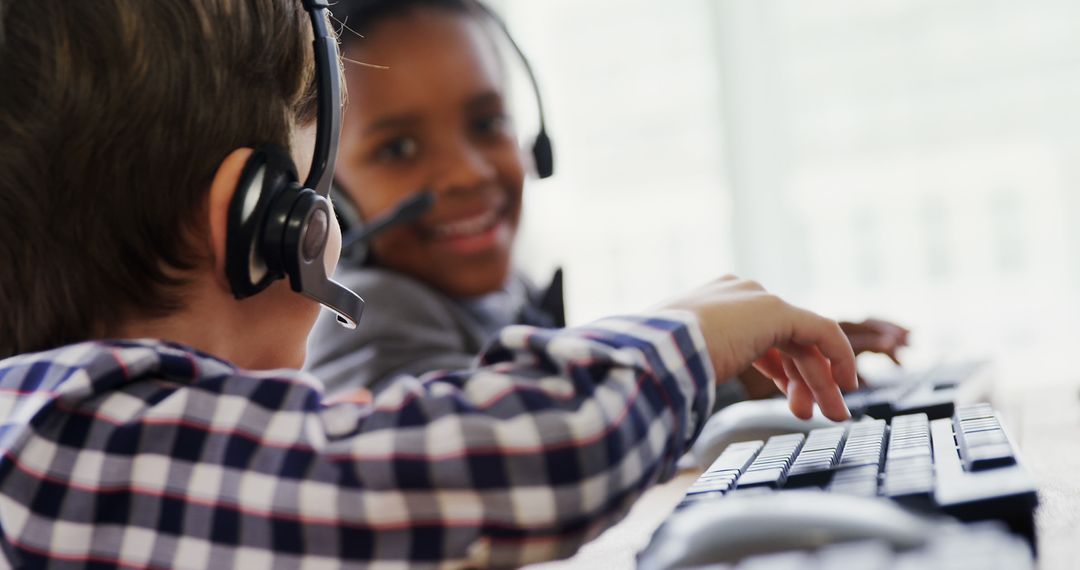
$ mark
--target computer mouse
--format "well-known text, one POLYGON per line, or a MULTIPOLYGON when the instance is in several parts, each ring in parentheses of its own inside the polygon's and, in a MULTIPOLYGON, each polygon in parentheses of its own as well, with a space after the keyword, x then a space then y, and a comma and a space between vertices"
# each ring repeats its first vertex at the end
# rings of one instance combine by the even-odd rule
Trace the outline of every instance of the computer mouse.
POLYGON ((813 429, 843 425, 825 418, 815 406, 812 418, 808 420, 803 420, 793 415, 785 399, 765 399, 739 402, 726 407, 709 418, 689 452, 699 466, 703 469, 708 468, 724 449, 731 443, 755 440, 767 440, 770 436, 794 433, 806 433, 813 429))
POLYGON ((814 549, 834 543, 862 540, 880 540, 897 551, 922 546, 940 526, 935 520, 915 514, 885 498, 863 497, 821 491, 800 490, 761 494, 734 495, 694 504, 673 514, 657 531, 648 545, 638 556, 639 569, 662 570, 734 562, 753 555, 802 549, 814 549))

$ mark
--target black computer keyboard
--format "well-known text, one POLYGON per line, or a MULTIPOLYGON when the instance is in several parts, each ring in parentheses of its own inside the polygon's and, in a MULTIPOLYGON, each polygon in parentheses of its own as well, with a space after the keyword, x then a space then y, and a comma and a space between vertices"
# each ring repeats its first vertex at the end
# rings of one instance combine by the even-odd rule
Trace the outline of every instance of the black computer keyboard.
POLYGON ((728 495, 815 487, 828 491, 889 498, 916 509, 943 513, 965 521, 999 519, 1034 545, 1033 511, 1037 503, 1035 484, 1020 463, 995 411, 987 404, 959 407, 951 418, 931 420, 924 414, 896 416, 889 425, 883 420, 865 419, 842 426, 812 430, 809 434, 791 434, 729 445, 686 493, 680 507, 704 501, 719 500, 728 495))
POLYGON ((924 413, 931 420, 950 417, 954 412, 954 403, 959 385, 976 374, 985 364, 981 361, 968 361, 939 365, 917 375, 888 385, 865 388, 845 394, 845 400, 854 418, 867 416, 888 421, 898 415, 924 413))

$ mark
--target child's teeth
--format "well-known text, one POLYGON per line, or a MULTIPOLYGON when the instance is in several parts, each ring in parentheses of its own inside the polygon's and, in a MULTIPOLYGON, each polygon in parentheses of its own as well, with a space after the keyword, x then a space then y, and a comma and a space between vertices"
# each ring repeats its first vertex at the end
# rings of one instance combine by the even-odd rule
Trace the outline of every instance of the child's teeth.
POLYGON ((487 229, 494 221, 496 216, 494 212, 489 212, 467 219, 440 225, 435 228, 435 233, 440 236, 445 237, 476 234, 481 233, 487 229))

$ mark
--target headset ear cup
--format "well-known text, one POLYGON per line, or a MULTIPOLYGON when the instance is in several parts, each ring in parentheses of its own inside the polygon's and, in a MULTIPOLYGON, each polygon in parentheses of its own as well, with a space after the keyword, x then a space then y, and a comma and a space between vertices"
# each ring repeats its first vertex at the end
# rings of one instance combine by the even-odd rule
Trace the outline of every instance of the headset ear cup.
POLYGON ((281 248, 283 268, 290 279, 290 284, 293 290, 299 292, 303 291, 303 265, 316 262, 322 263, 324 251, 329 234, 330 224, 329 220, 330 210, 325 199, 320 198, 312 189, 302 189, 297 197, 292 201, 293 205, 283 229, 281 248))
POLYGON ((275 280, 284 277, 284 270, 279 260, 280 256, 268 251, 265 236, 276 231, 272 227, 282 208, 288 213, 292 206, 286 191, 292 187, 298 187, 296 172, 290 157, 281 149, 269 145, 256 148, 245 165, 229 208, 226 244, 226 274, 234 296, 238 299, 246 298, 263 290, 275 280))
POLYGON ((537 136, 532 149, 534 163, 538 177, 544 179, 551 177, 554 173, 554 160, 552 143, 545 130, 541 130, 537 136))

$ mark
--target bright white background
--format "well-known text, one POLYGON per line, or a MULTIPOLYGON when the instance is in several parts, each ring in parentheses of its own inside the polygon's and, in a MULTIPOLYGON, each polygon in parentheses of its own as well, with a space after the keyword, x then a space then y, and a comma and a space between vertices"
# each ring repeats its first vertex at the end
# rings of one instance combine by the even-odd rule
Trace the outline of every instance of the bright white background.
MULTIPOLYGON (((557 154, 557 177, 528 187, 526 225, 518 253, 518 262, 539 279, 558 264, 566 268, 570 322, 640 309, 725 272, 752 277, 791 300, 837 318, 888 317, 913 327, 916 350, 931 358, 952 353, 989 354, 1002 347, 1076 339, 1080 286, 1080 2, 1061 0, 503 0, 497 3, 539 74, 557 154)), ((515 101, 523 133, 533 133, 534 102, 522 82, 514 80, 515 101)))

